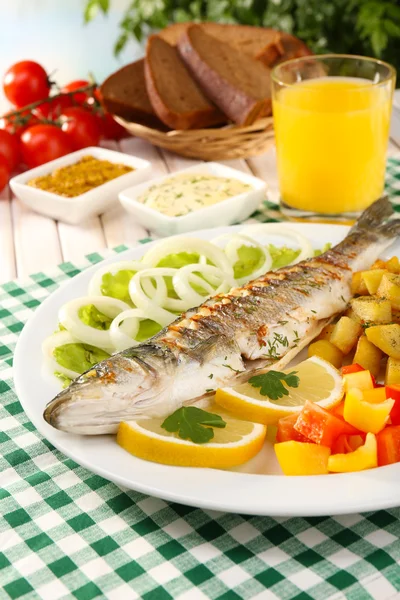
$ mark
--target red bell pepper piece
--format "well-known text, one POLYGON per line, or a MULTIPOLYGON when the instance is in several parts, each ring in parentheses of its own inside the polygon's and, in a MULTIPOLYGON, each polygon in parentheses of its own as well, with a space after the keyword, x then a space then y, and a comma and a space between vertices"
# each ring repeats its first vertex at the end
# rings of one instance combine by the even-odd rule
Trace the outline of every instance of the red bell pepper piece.
POLYGON ((330 447, 339 435, 344 434, 352 435, 358 433, 358 430, 341 419, 316 404, 306 401, 306 402, 294 425, 294 429, 299 433, 303 435, 313 442, 330 447))
POLYGON ((332 454, 346 454, 354 451, 364 443, 365 436, 359 435, 352 435, 340 434, 333 443, 331 448, 332 454))
POLYGON ((296 423, 299 413, 297 412, 285 417, 281 418, 278 422, 276 438, 276 442, 296 441, 303 442, 310 442, 310 440, 303 435, 297 432, 294 428, 294 424, 296 423))
POLYGON ((344 413, 344 400, 342 400, 342 401, 331 409, 330 410, 331 413, 335 416, 339 418, 344 419, 343 415, 344 413))
POLYGON ((400 425, 400 384, 393 384, 385 387, 386 394, 386 398, 394 399, 395 403, 390 413, 390 418, 392 425, 400 425))
POLYGON ((385 428, 376 435, 377 442, 378 462, 378 466, 381 466, 400 462, 400 426, 394 426, 392 425, 385 428))
POLYGON ((344 375, 352 373, 359 372, 365 370, 365 368, 364 368, 357 363, 355 363, 350 365, 344 366, 341 369, 341 374, 344 375))
POLYGON ((342 421, 345 425, 346 431, 345 435, 360 435, 364 434, 356 428, 345 421, 344 416, 344 399, 341 402, 331 409, 329 409, 329 412, 342 421))

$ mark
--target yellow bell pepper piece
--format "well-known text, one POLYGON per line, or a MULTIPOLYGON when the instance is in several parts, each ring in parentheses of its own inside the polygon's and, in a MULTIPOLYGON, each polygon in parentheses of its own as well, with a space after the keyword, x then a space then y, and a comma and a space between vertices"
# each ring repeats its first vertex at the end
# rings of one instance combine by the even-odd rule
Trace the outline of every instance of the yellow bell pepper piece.
POLYGON ((352 388, 346 394, 345 399, 343 417, 347 422, 363 432, 377 433, 383 429, 389 417, 391 411, 395 402, 394 400, 390 399, 377 403, 366 400, 361 389, 352 388))
POLYGON ((347 454, 337 454, 331 455, 328 459, 328 470, 331 472, 350 472, 359 471, 371 468, 377 467, 377 443, 375 435, 371 433, 367 433, 365 443, 354 451, 347 454))
POLYGON ((306 443, 294 441, 288 441, 275 444, 274 447, 278 461, 284 474, 293 476, 306 475, 328 474, 328 460, 331 451, 328 447, 311 443, 306 443))
POLYGON ((378 387, 380 388, 375 388, 371 390, 364 390, 363 393, 363 399, 367 402, 375 404, 378 404, 386 401, 386 391, 385 387, 378 387))
POLYGON ((369 370, 364 370, 358 372, 348 373, 343 376, 345 387, 345 392, 352 388, 356 388, 362 390, 371 390, 375 387, 369 370))

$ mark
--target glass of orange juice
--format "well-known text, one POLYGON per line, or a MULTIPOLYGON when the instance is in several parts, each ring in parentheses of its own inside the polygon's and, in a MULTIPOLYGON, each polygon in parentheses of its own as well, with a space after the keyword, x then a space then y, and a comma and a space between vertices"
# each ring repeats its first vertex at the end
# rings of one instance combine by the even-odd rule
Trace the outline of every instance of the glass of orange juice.
POLYGON ((386 159, 392 101, 396 72, 389 64, 371 58, 343 55, 321 55, 291 60, 277 66, 272 73, 273 112, 277 154, 281 207, 282 213, 295 218, 326 217, 330 220, 336 218, 353 218, 383 194, 386 159))

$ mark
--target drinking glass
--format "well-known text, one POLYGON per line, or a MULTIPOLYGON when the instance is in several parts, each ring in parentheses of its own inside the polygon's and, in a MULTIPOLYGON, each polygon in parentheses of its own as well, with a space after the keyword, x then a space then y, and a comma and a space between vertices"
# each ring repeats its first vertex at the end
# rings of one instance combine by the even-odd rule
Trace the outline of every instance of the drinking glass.
POLYGON ((359 213, 382 195, 384 184, 386 157, 393 92, 395 84, 396 72, 391 65, 372 58, 346 55, 320 55, 291 60, 277 66, 272 73, 273 112, 276 143, 281 209, 287 216, 297 218, 323 217, 336 218, 356 218, 359 213))

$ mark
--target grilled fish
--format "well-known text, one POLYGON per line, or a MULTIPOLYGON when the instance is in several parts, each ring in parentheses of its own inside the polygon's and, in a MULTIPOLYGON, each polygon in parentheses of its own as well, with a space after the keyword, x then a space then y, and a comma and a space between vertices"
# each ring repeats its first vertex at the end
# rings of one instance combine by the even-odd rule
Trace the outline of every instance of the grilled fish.
POLYGON ((345 309, 351 297, 350 283, 353 271, 367 269, 400 232, 400 220, 388 220, 393 211, 389 201, 383 197, 368 208, 341 243, 319 256, 265 275, 225 294, 210 298, 199 307, 188 311, 148 341, 104 360, 79 377, 48 404, 44 412, 44 419, 59 430, 86 435, 115 433, 121 421, 150 417, 167 416, 183 405, 191 404, 211 394, 217 387, 230 386, 248 379, 257 369, 282 368, 319 333, 325 324, 345 309))

